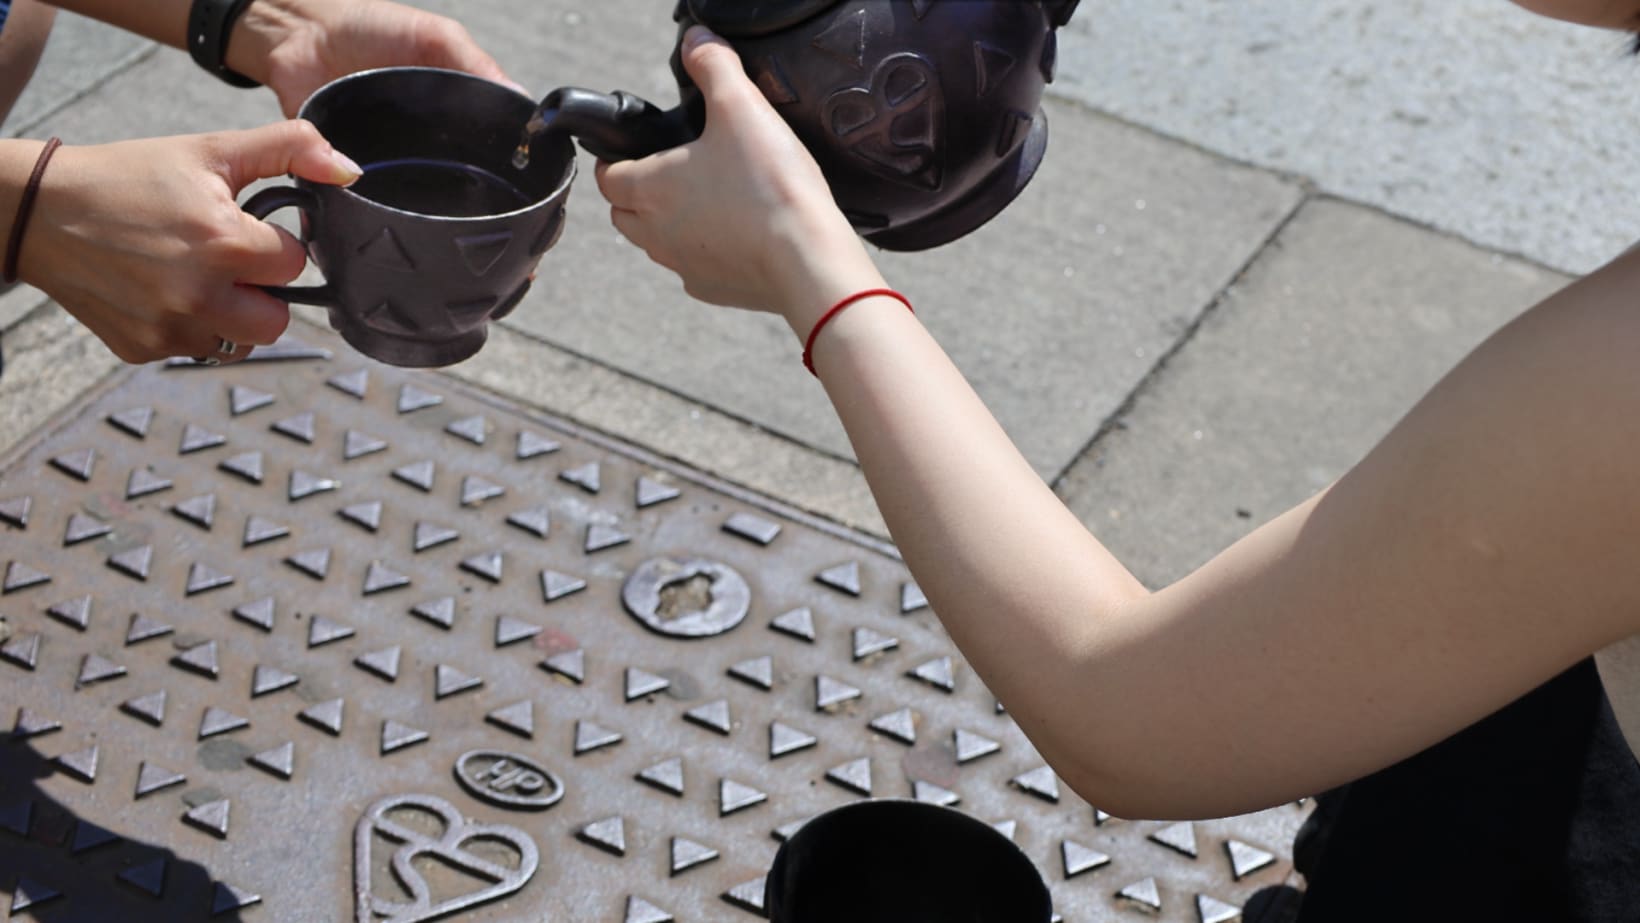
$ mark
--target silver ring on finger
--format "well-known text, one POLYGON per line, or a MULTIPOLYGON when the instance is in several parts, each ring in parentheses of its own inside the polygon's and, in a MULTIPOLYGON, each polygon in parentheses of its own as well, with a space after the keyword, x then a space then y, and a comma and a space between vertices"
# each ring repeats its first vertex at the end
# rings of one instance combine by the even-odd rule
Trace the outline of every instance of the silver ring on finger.
POLYGON ((222 355, 233 356, 239 347, 234 341, 224 338, 219 338, 219 343, 216 351, 222 355))

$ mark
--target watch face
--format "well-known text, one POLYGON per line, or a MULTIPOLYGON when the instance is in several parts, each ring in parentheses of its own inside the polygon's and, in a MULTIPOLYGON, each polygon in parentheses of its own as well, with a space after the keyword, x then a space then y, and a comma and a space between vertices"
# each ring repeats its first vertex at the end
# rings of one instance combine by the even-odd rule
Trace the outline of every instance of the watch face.
POLYGON ((842 0, 764 0, 760 2, 748 2, 744 0, 686 0, 688 8, 695 20, 728 38, 758 37, 779 31, 798 24, 838 4, 842 0))

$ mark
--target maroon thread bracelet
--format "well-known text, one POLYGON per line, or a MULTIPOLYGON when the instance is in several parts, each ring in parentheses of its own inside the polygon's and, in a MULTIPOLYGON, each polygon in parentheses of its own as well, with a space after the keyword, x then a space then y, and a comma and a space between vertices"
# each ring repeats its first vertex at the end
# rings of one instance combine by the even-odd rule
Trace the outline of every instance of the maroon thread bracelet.
POLYGON ((878 288, 858 292, 843 299, 824 313, 815 324, 805 342, 802 360, 805 367, 813 375, 818 376, 813 363, 812 352, 817 338, 826 325, 845 309, 862 300, 879 296, 896 299, 915 315, 915 311, 909 299, 898 291, 887 288, 878 288))
POLYGON ((19 259, 25 232, 39 192, 44 172, 52 156, 61 145, 61 140, 54 136, 47 141, 37 160, 32 173, 22 194, 12 228, 4 262, 3 281, 8 285, 17 281, 19 259))

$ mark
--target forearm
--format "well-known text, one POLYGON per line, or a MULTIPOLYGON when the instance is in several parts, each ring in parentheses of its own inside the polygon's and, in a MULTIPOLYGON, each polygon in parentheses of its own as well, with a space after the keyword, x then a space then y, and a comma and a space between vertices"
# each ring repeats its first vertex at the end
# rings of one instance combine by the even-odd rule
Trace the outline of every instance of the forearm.
MULTIPOLYGON (((1114 685, 1106 696, 1089 695, 1116 671, 1090 669, 1131 603, 1150 594, 1087 530, 1034 471, 962 376, 917 320, 896 301, 878 298, 856 304, 828 324, 815 348, 815 365, 847 431, 897 546, 950 634, 975 670, 1062 778, 1083 793, 1106 791, 1105 770, 1091 758, 1108 747, 1089 744, 1112 739, 1104 718, 1108 709, 1128 707, 1114 685)), ((854 275, 855 288, 873 287, 871 275, 854 275)))
MULTIPOLYGON (((269 53, 283 37, 309 19, 304 0, 254 0, 237 21, 227 43, 227 64, 233 70, 260 82, 266 82, 269 53)), ((189 41, 188 21, 193 0, 51 0, 52 5, 92 18, 178 49, 187 50, 189 41)))
POLYGON ((1521 7, 1546 16, 1587 25, 1618 29, 1631 29, 1640 28, 1640 3, 1633 0, 1513 0, 1521 7))
POLYGON ((35 0, 17 0, 12 5, 4 30, 0 32, 0 120, 9 115, 17 100, 31 79, 50 33, 55 15, 55 8, 35 0))
POLYGON ((17 139, 0 140, 0 248, 9 239, 21 199, 35 163, 42 149, 42 143, 38 141, 17 139))

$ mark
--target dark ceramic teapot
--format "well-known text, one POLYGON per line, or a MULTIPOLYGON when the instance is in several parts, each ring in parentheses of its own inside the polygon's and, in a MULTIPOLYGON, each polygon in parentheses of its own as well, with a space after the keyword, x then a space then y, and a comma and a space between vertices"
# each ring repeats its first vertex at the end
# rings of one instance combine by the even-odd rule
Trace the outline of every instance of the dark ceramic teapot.
MULTIPOLYGON (((674 12, 680 35, 696 22, 706 25, 735 45, 750 75, 817 159, 842 210, 862 236, 883 249, 907 251, 930 249, 961 237, 993 218, 1023 190, 1042 160, 1048 127, 1038 104, 1056 66, 1056 29, 1070 20, 1078 0, 682 0, 674 12)), ((606 160, 635 159, 691 141, 699 135, 705 116, 702 98, 683 71, 676 45, 671 64, 680 86, 681 105, 666 111, 625 92, 606 94, 570 87, 556 89, 543 100, 531 132, 573 136, 592 154, 606 160)))

